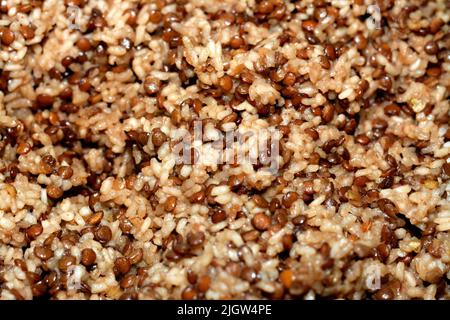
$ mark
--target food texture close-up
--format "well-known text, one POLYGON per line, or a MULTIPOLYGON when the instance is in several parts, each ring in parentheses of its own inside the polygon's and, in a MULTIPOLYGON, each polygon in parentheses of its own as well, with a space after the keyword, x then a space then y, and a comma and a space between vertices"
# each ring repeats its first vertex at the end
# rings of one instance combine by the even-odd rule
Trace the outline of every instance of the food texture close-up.
POLYGON ((0 0, 0 300, 104 300, 335 299, 360 300, 450 299, 450 1, 444 0, 70 0, 0 0))

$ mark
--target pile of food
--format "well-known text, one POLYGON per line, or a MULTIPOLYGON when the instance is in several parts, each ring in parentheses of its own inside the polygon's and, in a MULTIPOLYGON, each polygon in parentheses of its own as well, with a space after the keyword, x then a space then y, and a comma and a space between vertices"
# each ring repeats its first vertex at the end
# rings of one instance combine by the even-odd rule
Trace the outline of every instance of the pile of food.
MULTIPOLYGON (((261 0, 44 0, 1 0, 0 13, 0 299, 450 299, 450 255, 450 72, 450 3, 445 0, 261 0), (226 158, 225 133, 271 130, 262 142, 279 148, 257 154, 259 160, 226 158), (183 161, 174 150, 200 123, 201 137, 188 145, 188 161, 183 161), (268 171, 267 157, 275 164, 268 171), (216 160, 202 162, 205 155, 216 160)), ((231 141, 231 149, 258 150, 255 146, 231 141)))

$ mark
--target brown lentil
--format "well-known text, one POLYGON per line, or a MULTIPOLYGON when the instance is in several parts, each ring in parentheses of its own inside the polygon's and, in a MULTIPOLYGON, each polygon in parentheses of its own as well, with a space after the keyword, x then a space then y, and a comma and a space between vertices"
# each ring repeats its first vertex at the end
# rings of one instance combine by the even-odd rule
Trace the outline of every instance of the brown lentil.
POLYGON ((35 256, 42 260, 47 260, 53 257, 53 251, 46 247, 38 246, 34 248, 34 252, 35 256))
POLYGON ((258 230, 262 231, 267 230, 270 226, 271 220, 266 214, 262 213, 258 213, 253 217, 252 222, 253 226, 258 230))
POLYGON ((370 143, 370 139, 364 134, 360 134, 355 137, 356 142, 362 145, 366 145, 370 143))
POLYGON ((38 96, 37 94, 36 101, 37 103, 39 108, 47 108, 52 106, 54 102, 54 98, 52 96, 45 94, 39 94, 38 96))
POLYGON ((157 128, 156 128, 152 130, 152 142, 154 146, 158 148, 162 145, 167 141, 167 137, 161 129, 157 128))
POLYGON ((232 90, 233 86, 233 82, 231 77, 227 75, 226 75, 222 77, 219 82, 220 86, 224 91, 228 92, 232 90))
POLYGON ((79 50, 84 51, 89 51, 91 48, 91 44, 89 39, 83 37, 78 40, 77 39, 76 46, 77 46, 79 50))
POLYGON ((4 28, 0 31, 1 35, 1 41, 3 45, 8 46, 14 42, 15 41, 15 37, 14 32, 7 28, 4 28))
POLYGON ((210 287, 211 281, 210 277, 206 275, 199 277, 197 284, 197 288, 199 292, 206 292, 208 291, 210 287))
POLYGON ((245 41, 239 36, 235 36, 231 38, 230 43, 231 48, 236 49, 238 49, 242 47, 245 43, 245 41))
POLYGON ((73 267, 76 263, 76 258, 73 256, 69 255, 67 256, 63 256, 58 262, 58 266, 59 270, 63 272, 67 272, 72 265, 73 267))
POLYGON ((425 52, 430 55, 434 55, 438 53, 439 51, 439 47, 437 43, 433 41, 430 41, 426 43, 424 47, 425 52))
POLYGON ((101 226, 96 229, 94 234, 96 240, 102 243, 106 243, 110 241, 112 238, 112 234, 111 229, 107 226, 101 226))
POLYGON ((86 221, 88 223, 86 224, 94 225, 98 225, 101 221, 102 220, 104 215, 103 211, 98 211, 89 216, 86 221))
POLYGON ((226 212, 224 210, 220 209, 217 210, 213 212, 211 219, 214 224, 215 222, 215 224, 223 221, 226 220, 227 216, 226 212))
POLYGON ((37 238, 41 233, 42 235, 43 229, 42 225, 38 224, 34 224, 27 229, 26 234, 28 238, 28 239, 33 240, 37 238))
POLYGON ((164 207, 167 212, 172 212, 175 208, 177 204, 177 198, 174 196, 169 196, 166 200, 164 207))
POLYGON ((59 187, 54 184, 49 184, 46 189, 47 193, 48 196, 53 199, 57 199, 63 196, 63 190, 59 187))
POLYGON ((398 212, 396 207, 394 203, 388 199, 384 198, 377 200, 377 203, 379 207, 383 212, 392 217, 396 215, 398 212))
POLYGON ((182 293, 182 296, 181 296, 183 300, 192 300, 196 298, 197 293, 194 287, 189 286, 185 288, 182 293))
POLYGON ((282 201, 283 206, 287 208, 290 208, 294 202, 298 200, 299 198, 298 194, 295 192, 288 192, 283 196, 282 201))
POLYGON ((23 24, 20 28, 20 32, 25 39, 26 40, 30 40, 34 38, 35 37, 35 33, 34 29, 28 26, 24 25, 23 24))
POLYGON ((268 202, 260 195, 254 195, 252 198, 253 202, 254 200, 255 205, 261 208, 268 208, 269 206, 268 202))
POLYGON ((204 201, 205 197, 206 196, 204 191, 200 191, 195 193, 190 197, 190 201, 193 203, 200 203, 204 201))
POLYGON ((205 236, 203 232, 199 231, 197 232, 189 232, 187 236, 187 240, 190 246, 195 247, 197 247, 203 244, 205 240, 205 236))
POLYGON ((396 116, 400 115, 401 111, 401 109, 398 105, 394 104, 390 104, 384 107, 384 113, 388 116, 396 116))
POLYGON ((314 31, 318 24, 316 21, 310 20, 305 20, 304 22, 303 20, 301 25, 303 30, 309 32, 314 32, 314 31))
POLYGON ((119 274, 125 274, 129 272, 131 268, 131 265, 128 259, 124 257, 120 257, 116 259, 114 263, 114 270, 119 274))
POLYGON ((95 251, 89 248, 88 248, 81 250, 81 262, 84 266, 88 267, 92 265, 96 262, 96 255, 95 251))

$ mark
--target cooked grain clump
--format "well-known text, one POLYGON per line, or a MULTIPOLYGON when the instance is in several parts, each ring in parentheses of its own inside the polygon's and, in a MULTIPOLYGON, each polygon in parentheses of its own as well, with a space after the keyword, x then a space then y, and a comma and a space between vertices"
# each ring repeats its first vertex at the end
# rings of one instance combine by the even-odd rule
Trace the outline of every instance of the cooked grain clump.
MULTIPOLYGON (((303 299, 326 298, 359 299, 449 299, 450 258, 450 118, 449 114, 450 62, 449 9, 447 0, 423 1, 418 0, 378 1, 381 16, 371 16, 368 7, 373 1, 293 1, 275 0, 253 1, 159 0, 155 1, 57 0, 35 1, 6 0, 0 6, 0 299, 303 299), (171 152, 186 130, 199 121, 204 125, 207 146, 222 132, 264 128, 276 129, 280 133, 279 168, 268 175, 263 163, 230 162, 217 165, 199 161, 201 154, 194 148, 190 149, 190 163, 178 163, 171 152)), ((209 154, 216 154, 224 145, 216 141, 209 154)))

